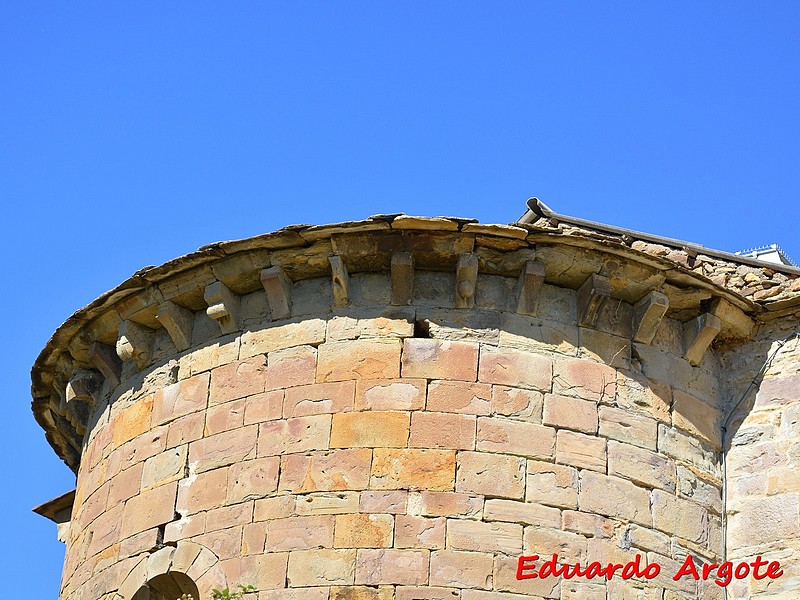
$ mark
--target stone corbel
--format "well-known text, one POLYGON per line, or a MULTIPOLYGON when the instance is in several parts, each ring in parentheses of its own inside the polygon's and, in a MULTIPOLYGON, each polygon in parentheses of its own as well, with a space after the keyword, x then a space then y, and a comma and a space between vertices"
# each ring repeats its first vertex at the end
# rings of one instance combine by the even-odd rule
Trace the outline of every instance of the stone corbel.
POLYGON ((472 253, 462 254, 457 264, 456 271, 456 285, 455 308, 474 308, 476 287, 478 271, 478 259, 476 254, 472 253))
POLYGON ((178 351, 182 351, 188 349, 191 345, 191 341, 194 317, 193 312, 170 301, 166 301, 159 305, 158 309, 155 315, 156 319, 162 324, 168 333, 178 351))
POLYGON ((684 338, 686 350, 684 358, 690 362, 693 366, 697 366, 701 361, 705 352, 721 329, 721 323, 719 318, 710 313, 703 313, 694 319, 684 324, 684 338))
POLYGON ((120 359, 125 360, 133 359, 139 369, 143 368, 149 363, 153 342, 153 330, 129 320, 125 320, 120 323, 118 330, 118 340, 116 346, 116 352, 120 359))
POLYGON ((578 325, 582 327, 594 327, 596 326, 601 307, 611 297, 611 285, 608 278, 597 274, 592 274, 577 291, 577 299, 578 325))
POLYGON ((95 341, 90 348, 88 355, 90 362, 98 369, 105 379, 111 383, 112 387, 116 387, 120 383, 121 373, 121 361, 115 350, 112 346, 99 342, 95 341))
POLYGON ((263 287, 266 293, 272 320, 278 320, 290 317, 292 304, 292 281, 286 274, 283 268, 279 266, 272 266, 261 271, 260 278, 263 287))
POLYGON ((238 330, 238 318, 240 302, 239 297, 220 281, 214 281, 205 288, 204 294, 204 298, 208 306, 206 312, 209 317, 217 321, 223 334, 227 334, 232 333, 238 330))
POLYGON ((349 275, 341 256, 330 256, 329 261, 331 266, 332 276, 332 284, 333 304, 334 308, 342 308, 347 306, 349 302, 349 275))
POLYGON ((76 430, 79 435, 84 435, 90 414, 95 402, 95 395, 101 384, 100 375, 90 370, 80 370, 66 385, 65 394, 66 416, 76 430))
POLYGON ((650 345, 663 318, 669 306, 669 300, 666 295, 657 291, 651 291, 635 304, 633 308, 633 341, 636 342, 650 345))
POLYGON ((397 306, 405 306, 411 304, 413 297, 414 277, 415 275, 413 254, 409 252, 396 252, 392 254, 391 263, 392 295, 391 304, 397 306))
POLYGON ((525 315, 534 316, 537 311, 540 293, 544 282, 545 274, 545 264, 539 261, 527 261, 523 267, 517 284, 518 292, 517 313, 525 315))

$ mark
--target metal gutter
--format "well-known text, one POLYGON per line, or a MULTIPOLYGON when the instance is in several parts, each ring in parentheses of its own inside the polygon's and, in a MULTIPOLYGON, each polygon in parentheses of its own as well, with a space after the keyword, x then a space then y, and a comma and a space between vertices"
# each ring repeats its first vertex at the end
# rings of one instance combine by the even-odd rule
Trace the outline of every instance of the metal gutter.
POLYGON ((766 268, 777 272, 800 275, 800 268, 787 265, 782 265, 750 258, 727 252, 711 249, 701 245, 672 238, 664 237, 568 216, 556 213, 541 201, 536 198, 530 198, 527 202, 528 210, 518 219, 517 223, 529 224, 535 222, 539 218, 553 219, 557 221, 609 233, 616 235, 673 247, 686 251, 692 254, 702 254, 730 262, 742 264, 760 268, 766 268))

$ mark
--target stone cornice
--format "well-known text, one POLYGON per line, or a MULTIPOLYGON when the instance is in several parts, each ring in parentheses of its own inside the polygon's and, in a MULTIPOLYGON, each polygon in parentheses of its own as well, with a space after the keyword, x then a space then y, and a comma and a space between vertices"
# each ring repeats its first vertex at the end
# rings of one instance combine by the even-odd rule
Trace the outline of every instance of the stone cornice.
POLYGON ((362 221, 320 226, 293 226, 249 239, 215 243, 157 267, 147 267, 75 313, 59 327, 40 354, 32 370, 33 411, 55 451, 73 470, 78 468, 87 419, 103 380, 113 389, 123 377, 121 366, 124 360, 142 371, 154 363, 151 350, 154 332, 164 328, 175 346, 174 353, 190 351, 192 321, 201 310, 219 324, 220 335, 241 331, 237 321, 240 296, 260 291, 266 294, 273 320, 292 317, 292 286, 299 281, 321 277, 333 277, 332 307, 347 307, 350 275, 366 272, 391 272, 393 305, 411 303, 414 270, 453 272, 456 282, 456 308, 472 308, 476 281, 481 275, 499 275, 518 279, 515 305, 519 314, 535 314, 536 298, 542 283, 579 290, 585 304, 581 315, 591 327, 592 312, 609 296, 636 305, 634 329, 645 340, 666 313, 687 324, 687 346, 699 357, 714 338, 739 339, 749 337, 755 321, 769 314, 769 307, 724 286, 679 259, 637 248, 635 243, 599 233, 534 225, 483 225, 468 219, 381 215, 362 221))

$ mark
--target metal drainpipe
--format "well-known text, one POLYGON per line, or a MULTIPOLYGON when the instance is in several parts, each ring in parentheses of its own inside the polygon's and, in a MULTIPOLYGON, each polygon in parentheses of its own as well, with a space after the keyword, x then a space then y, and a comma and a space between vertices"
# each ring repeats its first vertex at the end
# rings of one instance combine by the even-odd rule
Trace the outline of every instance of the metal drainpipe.
MULTIPOLYGON (((722 447, 721 460, 722 477, 721 488, 721 527, 722 549, 722 560, 724 563, 727 559, 727 464, 726 458, 727 454, 725 445, 726 441, 727 428, 731 419, 737 410, 749 393, 752 387, 756 385, 783 346, 793 338, 800 340, 800 330, 793 335, 785 340, 778 341, 775 350, 767 358, 756 375, 750 382, 747 388, 740 399, 729 413, 727 418, 721 428, 721 443, 722 447)), ((727 587, 723 587, 723 598, 727 600, 728 596, 727 587)))

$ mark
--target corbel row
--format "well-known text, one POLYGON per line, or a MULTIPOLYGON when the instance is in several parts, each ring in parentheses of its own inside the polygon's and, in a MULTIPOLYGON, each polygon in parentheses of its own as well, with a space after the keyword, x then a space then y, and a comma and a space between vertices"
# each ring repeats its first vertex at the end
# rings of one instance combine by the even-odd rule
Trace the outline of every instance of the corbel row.
MULTIPOLYGON (((658 328, 669 308, 669 298, 664 294, 656 290, 652 290, 638 301, 633 307, 632 338, 634 342, 650 345, 655 337, 658 328)), ((608 278, 598 274, 592 274, 577 291, 578 324, 582 327, 596 328, 603 305, 611 299, 611 283, 608 278)), ((712 312, 704 312, 684 325, 684 358, 694 366, 700 363, 705 353, 721 329, 721 320, 712 312)))
MULTIPOLYGON (((133 360, 140 369, 150 362, 155 330, 125 318, 119 325, 116 351, 112 353, 105 344, 95 343, 90 352, 90 359, 103 376, 115 383, 119 382, 121 368, 119 361, 133 360)), ((653 289, 633 306, 632 340, 639 343, 650 345, 669 307, 669 298, 663 293, 653 289)), ((213 281, 204 289, 204 298, 207 305, 206 314, 218 323, 223 335, 239 331, 240 297, 221 281, 213 281)), ((612 287, 609 278, 599 274, 591 274, 577 291, 577 322, 580 327, 596 328, 604 305, 612 296, 612 287)), ((272 266, 261 270, 260 279, 270 310, 272 320, 286 319, 291 315, 293 282, 281 266, 272 266)), ((535 317, 545 276, 545 266, 541 261, 529 260, 523 264, 515 290, 516 313, 535 317)), ((182 351, 190 348, 194 318, 192 311, 167 299, 159 304, 155 317, 167 332, 178 350, 182 351)), ((685 358, 696 366, 720 330, 720 320, 713 311, 702 314, 685 325, 685 358)), ((410 305, 414 297, 415 260, 412 252, 395 252, 391 258, 391 304, 397 306, 410 305)), ((465 253, 458 258, 455 271, 455 308, 474 308, 479 264, 477 253, 465 253)), ((336 254, 328 258, 330 266, 333 309, 348 307, 351 299, 350 277, 344 259, 336 254)))

